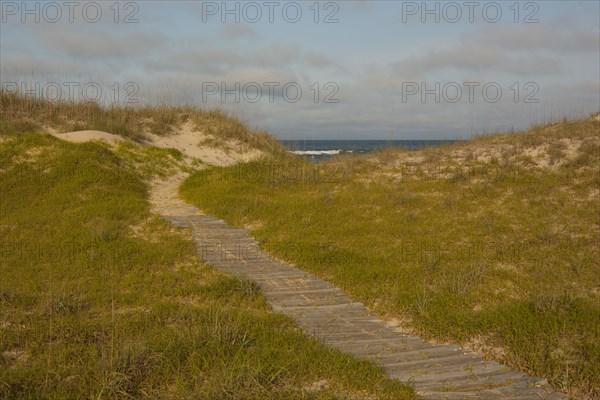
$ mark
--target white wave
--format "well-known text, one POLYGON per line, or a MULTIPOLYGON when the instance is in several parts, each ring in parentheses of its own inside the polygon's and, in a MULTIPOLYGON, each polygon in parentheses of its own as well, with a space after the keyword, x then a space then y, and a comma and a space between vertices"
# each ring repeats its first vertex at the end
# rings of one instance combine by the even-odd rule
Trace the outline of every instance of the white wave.
POLYGON ((322 150, 318 151, 314 150, 311 150, 307 151, 291 151, 291 153, 299 155, 334 155, 339 154, 343 151, 341 150, 322 150))

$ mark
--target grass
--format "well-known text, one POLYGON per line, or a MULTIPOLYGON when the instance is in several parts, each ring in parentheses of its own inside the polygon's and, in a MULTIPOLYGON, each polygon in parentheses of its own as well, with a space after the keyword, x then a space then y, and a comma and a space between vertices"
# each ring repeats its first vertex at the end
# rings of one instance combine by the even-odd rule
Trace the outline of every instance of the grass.
POLYGON ((123 162, 121 168, 129 166, 133 167, 146 181, 156 177, 160 177, 164 178, 180 171, 192 172, 203 164, 197 159, 191 160, 183 155, 179 150, 172 148, 162 148, 151 146, 143 146, 130 142, 122 142, 113 150, 123 162))
POLYGON ((191 122, 196 129, 206 134, 210 145, 216 147, 224 147, 225 151, 233 145, 239 148, 254 148, 270 153, 283 151, 283 147, 265 132, 250 129, 243 122, 219 109, 203 109, 193 105, 173 106, 164 105, 152 106, 118 106, 104 107, 92 102, 53 102, 29 96, 4 91, 0 87, 0 132, 47 132, 50 128, 60 132, 84 130, 97 130, 104 131, 136 141, 143 139, 147 132, 159 135, 169 135, 187 122, 191 122))
POLYGON ((402 321, 423 337, 463 343, 511 366, 547 378, 553 386, 581 398, 600 398, 600 199, 600 124, 593 120, 580 120, 535 127, 530 131, 479 137, 467 142, 416 152, 390 149, 369 157, 341 157, 322 164, 312 164, 291 156, 225 168, 214 167, 196 173, 185 182, 180 193, 207 213, 221 217, 233 225, 249 227, 262 245, 276 256, 335 283, 381 315, 402 321))
MULTIPOLYGON (((3 133, 0 137, 0 351, 0 399, 46 398, 125 399, 138 398, 189 399, 410 399, 415 397, 411 389, 390 380, 376 367, 320 345, 317 340, 307 338, 289 318, 273 313, 263 297, 251 283, 218 273, 198 261, 189 234, 150 214, 146 181, 153 176, 169 173, 170 163, 176 165, 181 155, 170 150, 142 149, 130 144, 113 151, 100 143, 71 144, 47 135, 21 132, 27 127, 26 118, 7 119, 3 102, 3 133)), ((40 105, 32 102, 28 113, 40 105)))

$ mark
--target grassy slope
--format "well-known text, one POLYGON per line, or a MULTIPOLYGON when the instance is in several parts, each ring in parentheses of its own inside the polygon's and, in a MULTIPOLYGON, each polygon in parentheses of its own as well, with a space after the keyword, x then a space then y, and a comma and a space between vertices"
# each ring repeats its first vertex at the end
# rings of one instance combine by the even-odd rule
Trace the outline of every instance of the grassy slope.
POLYGON ((598 198, 600 187, 599 122, 590 120, 561 123, 524 133, 478 138, 471 142, 425 151, 419 161, 402 163, 415 158, 415 153, 389 150, 370 158, 343 158, 315 166, 290 158, 223 169, 215 168, 196 173, 181 187, 184 196, 208 213, 222 217, 235 226, 248 226, 261 243, 276 255, 334 282, 379 313, 405 321, 423 336, 466 343, 514 367, 549 377, 551 384, 582 396, 600 397, 600 248, 600 208, 598 198), (547 167, 535 166, 534 146, 546 147, 547 167), (569 145, 576 144, 576 154, 568 159, 569 145), (478 156, 493 148, 498 149, 486 159, 478 156), (452 158, 448 154, 460 154, 462 158, 452 158))
POLYGON ((118 106, 107 108, 101 107, 95 103, 52 102, 5 92, 0 88, 0 131, 23 132, 39 131, 44 133, 50 128, 63 132, 82 130, 97 130, 109 132, 136 141, 143 138, 146 131, 159 135, 168 135, 178 126, 188 121, 192 122, 197 129, 208 135, 206 145, 216 147, 224 146, 228 149, 228 141, 233 141, 241 148, 254 148, 269 152, 281 151, 282 147, 267 133, 250 129, 246 124, 220 110, 209 110, 191 106, 122 107, 118 106))
POLYGON ((289 319, 271 312, 264 299, 250 283, 217 273, 198 262, 188 235, 150 214, 144 177, 148 178, 180 155, 168 150, 139 150, 140 156, 134 158, 132 145, 116 153, 128 156, 123 160, 101 144, 69 144, 47 135, 7 133, 0 135, 0 384, 0 399, 122 398, 317 399, 352 398, 412 398, 411 390, 387 379, 377 368, 321 346, 317 341, 305 337, 289 319), (132 164, 153 163, 149 168, 131 168, 132 164))

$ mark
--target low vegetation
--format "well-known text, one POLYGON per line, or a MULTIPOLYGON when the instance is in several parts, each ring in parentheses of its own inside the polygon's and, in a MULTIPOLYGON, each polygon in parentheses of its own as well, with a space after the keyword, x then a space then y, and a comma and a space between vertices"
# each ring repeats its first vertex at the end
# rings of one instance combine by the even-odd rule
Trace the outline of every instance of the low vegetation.
POLYGON ((120 106, 104 107, 92 102, 53 102, 29 96, 6 92, 0 88, 0 132, 44 132, 48 131, 67 132, 82 130, 97 130, 112 133, 136 141, 143 140, 146 133, 161 135, 168 135, 187 122, 191 122, 193 127, 206 135, 206 144, 215 147, 224 146, 227 151, 230 142, 234 141, 238 148, 246 147, 262 150, 266 152, 282 152, 282 147, 267 133, 250 129, 241 121, 219 109, 203 109, 192 105, 178 106, 120 106))
POLYGON ((404 327, 430 339, 463 343, 515 368, 546 377, 552 385, 578 397, 600 397, 600 207, 600 122, 596 118, 538 126, 529 131, 478 137, 470 141, 415 152, 389 149, 368 157, 341 157, 316 165, 291 156, 224 168, 213 167, 196 173, 184 183, 181 193, 204 211, 225 219, 232 225, 249 227, 263 246, 276 256, 335 283, 381 315, 399 320, 404 327))
MULTIPOLYGON (((0 399, 62 398, 117 399, 146 398, 175 399, 414 399, 412 389, 387 379, 379 368, 325 347, 313 338, 307 338, 289 318, 272 312, 264 298, 251 283, 215 272, 197 259, 188 231, 177 229, 149 212, 147 179, 170 174, 181 158, 181 153, 165 149, 153 149, 125 143, 115 150, 101 143, 69 144, 46 134, 25 133, 25 119, 6 120, 5 102, 2 106, 0 152, 0 399)), ((105 129, 100 126, 83 125, 84 129, 105 129)), ((82 113, 86 106, 74 110, 82 113)))

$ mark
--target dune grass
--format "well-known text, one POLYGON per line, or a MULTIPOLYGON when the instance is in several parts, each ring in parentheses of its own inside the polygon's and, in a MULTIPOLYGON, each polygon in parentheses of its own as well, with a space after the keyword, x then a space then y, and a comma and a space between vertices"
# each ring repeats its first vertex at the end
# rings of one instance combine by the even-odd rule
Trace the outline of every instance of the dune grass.
POLYGON ((170 135, 186 122, 192 123, 194 127, 208 136, 208 146, 229 148, 234 143, 238 149, 250 148, 262 150, 269 153, 283 151, 282 146, 265 132, 251 129, 236 117, 218 109, 206 109, 191 105, 173 106, 165 105, 149 106, 141 105, 105 107, 93 102, 53 102, 17 93, 9 93, 0 88, 0 132, 29 132, 34 131, 45 132, 52 129, 61 132, 84 130, 100 130, 121 136, 136 141, 142 140, 147 132, 159 135, 170 135))
POLYGON ((317 340, 305 337, 289 318, 271 312, 264 298, 251 283, 215 272, 198 261, 187 231, 174 228, 149 212, 147 186, 142 179, 169 172, 164 166, 180 157, 177 153, 162 149, 137 155, 135 146, 114 153, 100 143, 72 144, 38 133, 0 134, 0 399, 46 398, 125 399, 140 398, 173 399, 414 399, 413 391, 397 382, 388 381, 378 368, 320 345, 317 340), (140 167, 144 164, 158 164, 157 169, 140 167))
POLYGON ((598 120, 566 121, 525 132, 479 137, 471 141, 418 152, 387 150, 370 157, 344 157, 313 165, 293 156, 225 168, 214 167, 197 173, 185 181, 180 193, 207 213, 221 217, 234 226, 248 226, 264 248, 279 257, 335 283, 379 314, 402 321, 404 326, 427 338, 464 343, 515 368, 546 377, 552 385, 573 395, 595 398, 600 396, 600 173, 600 144, 598 120))

